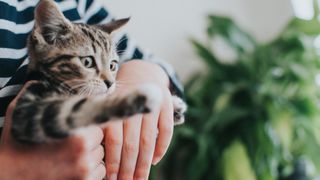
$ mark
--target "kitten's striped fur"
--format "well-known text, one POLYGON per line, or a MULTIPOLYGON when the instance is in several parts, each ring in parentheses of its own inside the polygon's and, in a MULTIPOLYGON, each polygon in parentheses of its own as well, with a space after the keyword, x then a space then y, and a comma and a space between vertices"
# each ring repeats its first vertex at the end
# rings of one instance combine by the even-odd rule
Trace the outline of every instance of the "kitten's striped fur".
MULTIPOLYGON (((35 11, 35 26, 29 38, 28 43, 29 56, 30 62, 28 67, 29 73, 32 77, 36 77, 38 81, 27 88, 24 93, 18 101, 13 115, 12 132, 13 137, 22 142, 35 143, 47 142, 52 140, 66 137, 71 133, 73 129, 94 124, 101 124, 113 119, 119 119, 139 113, 146 113, 152 111, 156 106, 160 104, 161 97, 159 97, 160 91, 155 87, 142 87, 121 97, 103 96, 113 90, 115 86, 115 79, 118 68, 118 58, 116 48, 111 39, 110 34, 115 30, 127 23, 128 19, 118 20, 105 25, 99 25, 91 26, 83 24, 74 24, 65 18, 54 2, 50 0, 41 0, 35 11)), ((186 107, 183 101, 174 95, 175 114, 174 115, 177 122, 182 122, 184 118, 183 115, 186 107)))

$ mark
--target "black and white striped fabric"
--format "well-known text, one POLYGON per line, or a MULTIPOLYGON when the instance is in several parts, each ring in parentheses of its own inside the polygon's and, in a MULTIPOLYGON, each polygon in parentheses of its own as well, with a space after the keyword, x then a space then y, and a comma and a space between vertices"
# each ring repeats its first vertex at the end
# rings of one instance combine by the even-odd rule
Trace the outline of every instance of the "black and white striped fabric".
MULTIPOLYGON (((34 25, 34 8, 40 0, 0 0, 0 127, 3 127, 4 116, 8 105, 16 95, 22 87, 26 80, 26 74, 28 59, 26 44, 27 37, 34 25)), ((74 22, 80 22, 90 24, 105 23, 111 21, 112 17, 99 0, 55 0, 60 8, 68 19, 74 22)), ((143 59, 154 62, 163 67, 170 78, 172 88, 176 94, 181 96, 183 89, 174 72, 171 66, 151 55, 144 52, 136 46, 134 42, 128 38, 126 34, 120 34, 116 40, 118 40, 118 51, 121 52, 120 56, 122 61, 127 61, 133 59, 143 59)))

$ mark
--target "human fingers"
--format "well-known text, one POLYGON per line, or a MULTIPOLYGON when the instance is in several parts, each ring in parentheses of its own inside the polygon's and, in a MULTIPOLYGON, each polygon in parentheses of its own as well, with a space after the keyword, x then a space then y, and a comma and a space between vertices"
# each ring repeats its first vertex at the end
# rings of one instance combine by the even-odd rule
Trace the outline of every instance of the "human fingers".
POLYGON ((137 162, 134 177, 134 179, 148 179, 149 174, 153 156, 154 151, 156 142, 158 127, 157 129, 159 114, 159 110, 156 111, 152 113, 146 114, 143 117, 140 138, 139 153, 137 162))
POLYGON ((90 172, 96 169, 97 166, 102 163, 104 164, 103 160, 104 156, 104 149, 102 145, 99 146, 95 149, 90 152, 87 153, 86 157, 87 163, 89 167, 90 172))
MULTIPOLYGON (((91 180, 101 180, 105 178, 106 174, 106 169, 104 163, 100 163, 94 171, 89 175, 88 179, 91 180)), ((103 162, 102 160, 101 162, 103 162)))
POLYGON ((4 143, 8 143, 10 141, 10 137, 11 119, 13 111, 16 105, 17 101, 22 95, 29 86, 37 82, 35 81, 28 81, 23 87, 18 94, 10 103, 7 108, 5 117, 5 121, 3 129, 1 136, 1 144, 4 143))
POLYGON ((119 179, 122 180, 133 179, 135 169, 138 156, 139 148, 140 131, 141 127, 142 115, 140 114, 132 117, 125 121, 124 120, 123 128, 124 132, 123 133, 123 144, 121 158, 120 168, 119 175, 119 179))
POLYGON ((84 145, 87 151, 91 151, 96 148, 101 144, 103 137, 104 136, 103 131, 100 127, 96 126, 90 126, 88 127, 80 128, 74 131, 74 135, 77 137, 82 138, 84 142, 84 145))
POLYGON ((105 142, 105 159, 107 178, 109 180, 117 180, 117 176, 119 172, 120 165, 123 139, 123 122, 121 121, 114 121, 107 124, 104 131, 105 135, 104 144, 105 142))
POLYGON ((171 97, 170 92, 166 92, 165 94, 164 100, 162 104, 159 118, 158 125, 159 132, 157 140, 153 158, 152 163, 154 165, 158 163, 162 158, 167 150, 169 146, 173 133, 174 122, 173 117, 173 106, 171 97))
MULTIPOLYGON (((78 171, 73 173, 85 177, 89 179, 95 179, 96 177, 100 177, 101 173, 101 168, 98 168, 103 161, 104 153, 104 149, 102 145, 100 145, 103 135, 100 128, 96 127, 90 127, 86 128, 83 128, 75 132, 75 136, 70 137, 65 141, 60 142, 62 148, 56 149, 57 155, 55 161, 58 162, 64 162, 64 165, 59 165, 61 166, 60 170, 71 170, 73 169, 78 171), (68 148, 63 148, 62 146, 66 146, 68 148)), ((105 172, 105 168, 103 167, 103 168, 105 172)), ((102 179, 103 177, 99 178, 102 179)))
POLYGON ((104 149, 102 145, 100 145, 95 149, 88 153, 87 154, 87 163, 89 167, 89 179, 95 180, 98 179, 100 180, 105 177, 106 173, 105 164, 103 160, 104 156, 104 149))

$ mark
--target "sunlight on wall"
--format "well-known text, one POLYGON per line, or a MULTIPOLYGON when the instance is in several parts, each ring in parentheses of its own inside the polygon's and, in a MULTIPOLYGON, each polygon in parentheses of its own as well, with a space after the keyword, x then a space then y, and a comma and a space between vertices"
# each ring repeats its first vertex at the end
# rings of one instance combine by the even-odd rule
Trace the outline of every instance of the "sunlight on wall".
POLYGON ((294 10, 294 14, 299 18, 307 20, 311 20, 314 16, 313 5, 313 0, 290 0, 292 1, 292 5, 294 10))
MULTIPOLYGON (((129 35, 135 39, 142 47, 152 52, 172 64, 177 71, 180 77, 185 81, 194 72, 200 71, 203 67, 193 49, 189 40, 190 38, 194 38, 205 41, 206 15, 213 14, 226 15, 232 17, 242 27, 260 41, 266 42, 275 37, 282 29, 286 25, 292 14, 291 0, 186 0, 102 0, 108 8, 116 17, 132 17, 128 26, 124 29, 128 31, 129 35)), ((227 53, 226 49, 221 53, 227 53)))

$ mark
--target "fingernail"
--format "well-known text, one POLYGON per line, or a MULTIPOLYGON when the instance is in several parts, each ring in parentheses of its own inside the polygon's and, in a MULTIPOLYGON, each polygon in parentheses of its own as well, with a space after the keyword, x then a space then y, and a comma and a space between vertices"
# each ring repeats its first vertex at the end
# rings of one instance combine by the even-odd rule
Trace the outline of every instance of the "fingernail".
POLYGON ((152 161, 152 165, 157 165, 159 163, 160 159, 161 158, 156 158, 152 161))
POLYGON ((109 180, 117 180, 117 174, 112 174, 109 176, 109 180))

